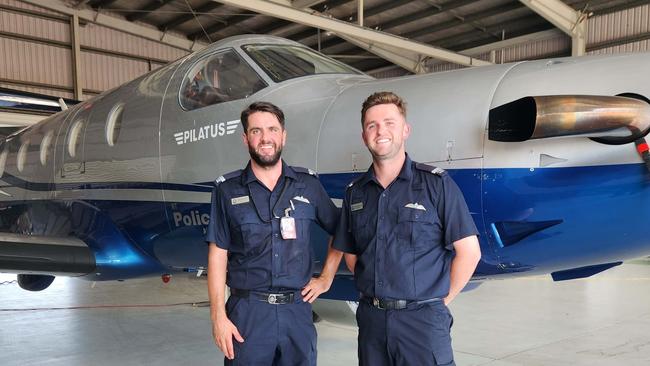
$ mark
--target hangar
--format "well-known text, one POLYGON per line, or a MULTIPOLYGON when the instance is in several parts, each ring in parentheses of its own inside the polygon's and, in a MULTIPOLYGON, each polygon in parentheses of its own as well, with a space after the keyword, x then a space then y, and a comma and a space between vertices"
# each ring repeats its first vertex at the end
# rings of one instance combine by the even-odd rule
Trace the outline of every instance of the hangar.
MULTIPOLYGON (((168 200, 179 177, 192 174, 188 167, 202 162, 178 159, 169 169, 147 170, 150 165, 144 158, 135 167, 120 165, 128 151, 115 152, 131 106, 111 100, 111 92, 146 75, 163 75, 165 68, 232 36, 253 34, 270 35, 290 39, 378 80, 427 74, 450 89, 430 92, 438 98, 467 91, 465 81, 443 72, 460 69, 470 70, 522 61, 647 52, 650 45, 650 6, 647 1, 421 0, 240 1, 174 0, 0 0, 0 121, 4 137, 0 161, 5 178, 0 193, 4 197, 18 197, 17 190, 43 193, 51 186, 83 182, 69 192, 64 188, 52 189, 55 200, 70 206, 80 202, 75 192, 97 184, 97 193, 84 203, 101 201, 119 187, 110 175, 149 174, 164 186, 152 195, 168 200), (107 117, 92 129, 72 118, 60 121, 61 137, 67 139, 53 151, 64 159, 62 167, 48 166, 49 142, 54 138, 38 128, 21 130, 64 108, 84 116, 84 109, 74 106, 102 95, 84 106, 96 105, 107 117), (16 187, 22 173, 56 167, 54 182, 27 180, 26 188, 16 187), (100 159, 93 167, 90 157, 103 151, 114 154, 100 159), (101 181, 79 177, 105 171, 101 181), (92 140, 93 130, 106 140, 92 140), (163 174, 174 179, 160 181, 163 174)), ((157 278, 89 282, 61 276, 45 291, 31 293, 18 288, 14 275, 2 275, 1 295, 0 362, 9 365, 38 364, 195 364, 222 361, 211 340, 204 279, 195 275, 205 269, 201 266, 186 266, 170 248, 174 236, 153 250, 157 258, 176 267, 171 285, 157 278)), ((620 261, 594 261, 591 266, 554 267, 546 275, 485 282, 459 297, 451 307, 457 319, 453 332, 457 365, 646 364, 650 359, 645 332, 647 325, 648 260, 635 258, 618 267, 620 261)), ((314 307, 320 317, 319 364, 356 364, 356 327, 347 303, 325 299, 314 307)), ((27 226, 16 208, 24 199, 13 199, 2 205, 0 264, 7 265, 16 254, 6 249, 29 236, 39 245, 96 248, 79 237, 66 237, 64 244, 44 238, 48 232, 34 226, 40 207, 29 211, 27 226)), ((439 141, 444 159, 434 155, 426 161, 439 162, 447 169, 485 167, 495 163, 471 152, 458 137, 439 141)), ((530 238, 551 224, 548 219, 534 229, 508 219, 482 229, 486 236, 501 233, 496 251, 521 248, 509 244, 523 240, 516 233, 523 229, 530 238)), ((180 231, 202 224, 203 213, 195 205, 177 209, 174 203, 162 211, 180 231)), ((539 154, 535 146, 535 166, 529 171, 563 163, 562 149, 549 142, 550 153, 539 154)), ((621 241, 637 245, 630 252, 648 255, 647 244, 635 242, 637 220, 626 217, 621 241)), ((185 148, 199 142, 201 130, 182 130, 167 131, 185 148)), ((647 202, 647 195, 613 190, 607 191, 626 203, 611 210, 633 207, 631 201, 647 202)), ((262 61, 248 64, 261 76, 263 86, 280 85, 262 61)), ((580 78, 576 90, 596 84, 610 75, 591 72, 580 78)), ((162 167, 175 150, 161 144, 150 148, 162 167)), ((514 73, 499 84, 544 83, 544 74, 516 80, 514 73)), ((495 265, 506 273, 526 272, 524 264, 503 260, 495 265)), ((120 212, 121 223, 114 228, 128 231, 129 220, 143 225, 151 221, 120 212)), ((232 118, 210 121, 217 132, 222 125, 225 135, 238 126, 232 118)), ((488 169, 480 173, 486 190, 500 177, 488 169)), ((349 154, 355 171, 369 162, 355 150, 349 154)), ((342 152, 348 153, 345 137, 325 128, 322 136, 341 137, 342 152)), ((290 151, 302 165, 311 166, 308 154, 290 151)), ((641 161, 636 155, 619 157, 626 152, 621 147, 612 159, 641 161)), ((576 149, 582 163, 590 147, 579 142, 576 149)), ((319 171, 337 172, 333 163, 319 162, 319 171)), ((141 142, 144 157, 148 154, 144 134, 128 142, 141 142)), ((251 91, 241 92, 244 99, 265 88, 251 84, 251 91)), ((150 80, 151 90, 137 90, 142 95, 156 95, 155 80, 150 80)), ((605 225, 607 216, 594 216, 589 223, 605 225)), ((305 149, 311 145, 299 138, 290 142, 305 149)), ((199 188, 188 202, 202 202, 199 188)), ((458 106, 476 107, 470 96, 458 106)), ((88 214, 83 214, 69 225, 81 225, 88 214)), ((148 113, 164 110, 164 106, 142 108, 148 113)), ((313 104, 293 113, 317 110, 313 104)), ((639 81, 647 75, 647 69, 639 69, 639 81)), ((619 183, 630 190, 636 181, 619 183)), ((485 206, 500 204, 484 197, 485 206)), ((38 203, 53 197, 28 198, 38 203)), ((198 105, 182 107, 187 110, 202 109, 198 105)), ((357 95, 351 92, 345 95, 356 102, 357 95)), ((548 61, 549 68, 565 61, 548 61)), ((126 240, 137 241, 130 230, 126 240)), ((342 99, 339 110, 348 111, 342 99)), ((314 88, 303 86, 308 95, 314 88)), ((622 89, 615 96, 631 92, 622 89)))

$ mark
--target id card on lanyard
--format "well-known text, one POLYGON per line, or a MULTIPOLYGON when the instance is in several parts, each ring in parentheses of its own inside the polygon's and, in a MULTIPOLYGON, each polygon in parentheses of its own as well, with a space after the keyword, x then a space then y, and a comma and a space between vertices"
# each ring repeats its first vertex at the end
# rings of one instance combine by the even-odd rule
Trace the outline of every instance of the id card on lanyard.
POLYGON ((289 239, 297 239, 297 234, 295 218, 290 216, 289 214, 294 208, 293 202, 290 200, 291 207, 286 209, 285 210, 285 215, 280 218, 280 227, 282 238, 286 240, 289 239))

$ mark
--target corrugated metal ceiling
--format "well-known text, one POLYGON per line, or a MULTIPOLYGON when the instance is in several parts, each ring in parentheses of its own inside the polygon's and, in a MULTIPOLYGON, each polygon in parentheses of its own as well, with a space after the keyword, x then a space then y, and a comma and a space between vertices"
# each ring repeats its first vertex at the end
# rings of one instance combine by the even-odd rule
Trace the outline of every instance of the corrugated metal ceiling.
MULTIPOLYGON (((467 49, 499 41, 554 28, 551 24, 516 0, 364 0, 364 22, 366 26, 455 51, 467 49)), ((88 6, 100 11, 105 10, 120 14, 132 21, 148 23, 162 30, 181 34, 193 40, 214 41, 233 35, 251 33, 274 34, 295 40, 316 49, 319 43, 319 33, 316 29, 206 0, 77 0, 78 6, 88 6)), ((389 62, 374 56, 326 32, 320 32, 320 48, 326 54, 333 55, 361 70, 367 71, 388 66, 389 62)), ((599 15, 646 4, 648 0, 563 0, 576 10, 584 10, 599 15)), ((357 0, 327 0, 311 7, 314 10, 328 14, 337 19, 356 22, 357 0)))

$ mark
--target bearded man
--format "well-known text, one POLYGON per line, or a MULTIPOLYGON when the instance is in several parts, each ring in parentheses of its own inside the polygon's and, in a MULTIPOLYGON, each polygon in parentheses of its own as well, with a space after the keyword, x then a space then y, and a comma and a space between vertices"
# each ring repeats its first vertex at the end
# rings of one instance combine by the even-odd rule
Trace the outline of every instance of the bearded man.
POLYGON ((336 228, 339 211, 328 196, 315 173, 308 169, 288 166, 280 157, 286 138, 283 112, 275 105, 265 102, 255 102, 241 113, 243 143, 248 149, 251 159, 244 169, 232 172, 217 178, 212 196, 211 216, 206 238, 209 245, 208 272, 208 288, 214 341, 225 355, 224 365, 316 365, 316 331, 312 321, 311 302, 329 288, 343 253, 330 249, 322 274, 317 278, 312 278, 313 262, 310 240, 310 226, 314 221, 332 236, 336 228), (225 301, 225 284, 230 288, 231 296, 225 301))

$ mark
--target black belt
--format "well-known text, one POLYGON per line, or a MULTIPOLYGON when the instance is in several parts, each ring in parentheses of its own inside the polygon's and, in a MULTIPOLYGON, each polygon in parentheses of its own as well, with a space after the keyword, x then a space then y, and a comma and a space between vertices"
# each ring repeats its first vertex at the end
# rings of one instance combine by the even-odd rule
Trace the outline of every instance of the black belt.
POLYGON ((278 305, 283 304, 290 304, 294 302, 295 296, 295 291, 289 292, 284 292, 270 293, 248 290, 244 290, 231 288, 230 291, 231 295, 241 298, 252 298, 256 300, 266 302, 270 304, 278 305))
POLYGON ((405 300, 393 299, 389 300, 366 296, 362 296, 361 299, 367 303, 379 309, 386 310, 401 310, 406 308, 410 305, 415 304, 422 304, 440 301, 443 299, 439 298, 435 298, 423 300, 405 300))

